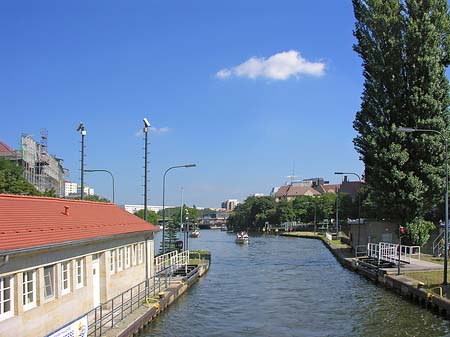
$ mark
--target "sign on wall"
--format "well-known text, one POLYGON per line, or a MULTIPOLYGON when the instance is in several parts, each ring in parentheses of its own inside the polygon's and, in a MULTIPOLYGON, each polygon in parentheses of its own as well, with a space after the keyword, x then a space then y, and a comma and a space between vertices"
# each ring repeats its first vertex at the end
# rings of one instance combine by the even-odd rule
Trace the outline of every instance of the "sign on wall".
POLYGON ((86 315, 70 323, 49 335, 45 336, 48 337, 87 337, 88 335, 88 320, 87 315, 86 315))

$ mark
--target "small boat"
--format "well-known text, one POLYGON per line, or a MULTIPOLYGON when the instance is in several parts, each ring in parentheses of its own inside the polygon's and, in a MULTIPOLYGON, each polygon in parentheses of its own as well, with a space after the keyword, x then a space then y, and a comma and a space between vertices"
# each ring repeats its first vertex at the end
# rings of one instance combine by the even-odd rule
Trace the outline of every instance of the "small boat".
POLYGON ((236 236, 235 242, 239 244, 248 244, 249 242, 249 238, 247 233, 245 232, 239 232, 241 233, 237 233, 236 236))
POLYGON ((197 229, 196 229, 190 233, 190 237, 193 238, 198 238, 200 235, 200 231, 197 229))
POLYGON ((227 226, 226 225, 222 225, 221 227, 221 231, 227 231, 227 226))

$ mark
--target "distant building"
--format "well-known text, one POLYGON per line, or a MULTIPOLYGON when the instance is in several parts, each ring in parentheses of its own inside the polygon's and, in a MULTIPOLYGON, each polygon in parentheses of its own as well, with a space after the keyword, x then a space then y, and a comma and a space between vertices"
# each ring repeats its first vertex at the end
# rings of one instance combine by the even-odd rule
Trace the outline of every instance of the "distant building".
POLYGON ((67 175, 68 171, 62 167, 63 160, 47 153, 47 141, 48 137, 47 133, 44 129, 41 133, 41 141, 37 142, 29 135, 22 135, 19 150, 15 150, 0 141, 0 157, 14 162, 23 168, 25 180, 32 184, 38 191, 43 192, 54 190, 57 196, 61 197, 65 195, 65 189, 64 182, 67 175))
POLYGON ((285 186, 281 186, 275 194, 274 197, 277 202, 281 200, 291 200, 298 196, 304 195, 307 196, 316 196, 321 195, 321 193, 311 186, 303 186, 283 185, 285 186))
POLYGON ((70 181, 65 181, 64 187, 65 186, 64 192, 64 196, 67 197, 71 195, 72 194, 77 194, 78 190, 78 186, 77 183, 69 182, 70 181))
POLYGON ((223 209, 228 210, 234 210, 234 209, 239 203, 240 202, 236 199, 229 199, 225 201, 221 203, 221 205, 223 209))
MULTIPOLYGON (((119 207, 123 208, 123 209, 132 214, 136 213, 137 211, 144 210, 144 205, 136 204, 126 204, 124 205, 120 205, 119 207)), ((147 210, 150 210, 156 213, 157 213, 160 211, 162 211, 163 207, 161 206, 155 206, 147 205, 147 210)), ((175 206, 171 206, 165 205, 165 209, 177 207, 175 206)))
POLYGON ((151 277, 154 275, 154 232, 160 229, 139 218, 128 213, 111 203, 93 202, 63 199, 0 194, 0 209, 8 209, 2 215, 2 229, 0 236, 0 336, 46 336, 73 320, 81 317, 92 309, 151 277))
POLYGON ((358 191, 360 188, 363 182, 355 181, 349 182, 346 175, 341 184, 330 184, 322 178, 311 178, 298 181, 294 181, 288 184, 272 189, 271 196, 275 198, 275 201, 286 200, 291 200, 298 196, 318 196, 324 194, 330 193, 334 194, 338 193, 346 193, 350 195, 354 201, 357 196, 358 191))
POLYGON ((263 197, 266 195, 262 193, 254 193, 249 196, 254 197, 263 197))

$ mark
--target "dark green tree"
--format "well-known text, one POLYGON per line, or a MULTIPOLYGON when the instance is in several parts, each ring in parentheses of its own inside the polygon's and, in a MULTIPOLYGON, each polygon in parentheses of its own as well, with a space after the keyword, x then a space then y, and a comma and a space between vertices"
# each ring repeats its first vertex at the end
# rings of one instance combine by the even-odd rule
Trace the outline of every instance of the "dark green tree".
MULTIPOLYGON (((158 216, 154 211, 148 210, 147 213, 147 222, 156 225, 158 224, 158 216)), ((134 215, 135 215, 143 219, 144 219, 144 209, 143 209, 135 212, 134 215)))
POLYGON ((404 134, 398 131, 399 126, 438 130, 447 136, 446 131, 449 125, 448 107, 449 103, 448 91, 449 87, 445 72, 449 60, 448 51, 449 18, 446 0, 353 0, 354 11, 357 22, 354 33, 358 43, 353 47, 363 61, 364 88, 361 106, 355 117, 354 127, 358 134, 354 140, 355 147, 365 165, 365 179, 368 191, 365 206, 370 206, 377 217, 395 220, 405 223, 419 216, 423 216, 429 213, 433 206, 442 200, 445 173, 443 143, 438 134, 404 134))
POLYGON ((281 200, 277 203, 276 208, 276 216, 279 223, 288 222, 295 220, 295 214, 292 206, 292 202, 285 200, 281 200))

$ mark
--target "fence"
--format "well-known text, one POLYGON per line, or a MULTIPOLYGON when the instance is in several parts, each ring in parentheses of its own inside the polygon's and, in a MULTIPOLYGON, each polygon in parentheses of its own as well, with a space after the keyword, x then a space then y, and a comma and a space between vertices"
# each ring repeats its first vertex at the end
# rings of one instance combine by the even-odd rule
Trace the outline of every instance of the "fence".
POLYGON ((96 337, 100 336, 106 331, 114 327, 114 324, 116 324, 137 309, 143 305, 147 305, 146 299, 159 295, 158 293, 167 288, 170 284, 172 280, 172 276, 169 274, 163 276, 153 277, 151 279, 142 282, 119 295, 98 306, 87 313, 88 319, 88 337, 96 337))
POLYGON ((183 266, 187 265, 189 261, 189 251, 184 251, 180 253, 173 251, 162 255, 155 257, 155 264, 154 262, 155 270, 155 274, 158 274, 167 270, 168 269, 174 271, 183 266))
POLYGON ((420 246, 408 246, 382 242, 378 243, 367 243, 367 253, 368 257, 374 258, 378 259, 378 264, 381 261, 385 261, 394 263, 398 263, 398 260, 408 263, 411 263, 412 259, 416 256, 420 261, 420 246))

